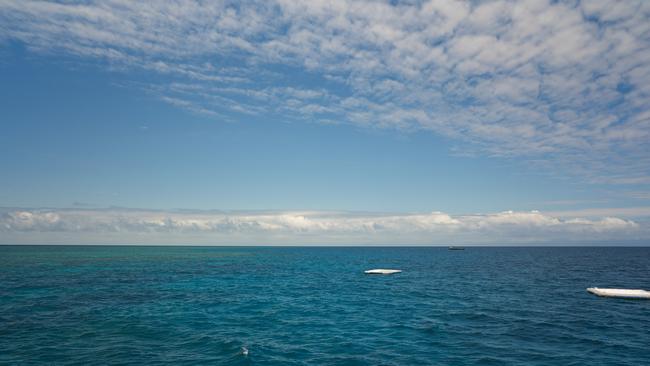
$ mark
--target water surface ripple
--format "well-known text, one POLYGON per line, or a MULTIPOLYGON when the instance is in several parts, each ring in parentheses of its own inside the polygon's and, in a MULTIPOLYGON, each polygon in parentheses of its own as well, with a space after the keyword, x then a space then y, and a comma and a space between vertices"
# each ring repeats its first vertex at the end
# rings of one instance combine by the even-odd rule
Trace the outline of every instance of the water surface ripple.
POLYGON ((139 365, 173 364, 300 365, 650 365, 650 302, 599 298, 585 292, 586 286, 650 288, 650 248, 469 248, 464 251, 449 251, 444 248, 296 248, 0 246, 0 364, 139 365), (363 270, 372 268, 400 268, 405 272, 390 276, 364 275, 363 270), (242 346, 249 350, 248 356, 242 355, 242 346))

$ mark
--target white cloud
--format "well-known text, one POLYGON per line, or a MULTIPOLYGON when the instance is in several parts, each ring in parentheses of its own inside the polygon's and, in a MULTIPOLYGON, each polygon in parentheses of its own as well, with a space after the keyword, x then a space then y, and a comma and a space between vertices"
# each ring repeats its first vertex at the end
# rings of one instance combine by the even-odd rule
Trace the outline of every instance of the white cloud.
POLYGON ((105 239, 111 242, 134 243, 176 242, 181 243, 193 242, 219 244, 239 243, 250 244, 306 244, 313 243, 336 244, 445 244, 450 242, 476 244, 500 244, 536 242, 548 243, 583 242, 609 240, 650 239, 647 227, 629 219, 605 216, 598 218, 555 216, 536 211, 524 212, 509 211, 491 214, 451 215, 442 212, 395 214, 306 211, 280 212, 163 211, 131 209, 6 209, 0 215, 0 232, 5 243, 14 240, 22 242, 53 240, 57 238, 73 241, 93 243, 105 239))
MULTIPOLYGON (((646 218, 650 218, 650 207, 639 207, 606 208, 590 208, 573 210, 553 211, 548 212, 549 214, 560 217, 569 217, 573 216, 586 217, 598 217, 615 216, 619 217, 646 218)), ((642 197, 636 197, 642 199, 642 197)))
POLYGON ((164 80, 144 88, 178 107, 220 118, 239 113, 309 121, 339 121, 371 127, 432 131, 455 139, 467 149, 500 156, 534 156, 563 173, 580 174, 594 181, 617 182, 650 176, 650 1, 492 1, 473 3, 462 1, 429 1, 392 4, 380 1, 255 1, 242 3, 229 1, 126 2, 117 0, 61 3, 25 0, 0 1, 0 41, 19 40, 33 51, 77 56, 82 60, 104 61, 107 67, 123 70, 139 69, 160 74, 164 80), (316 88, 291 77, 293 70, 328 80, 316 88), (282 74, 274 67, 280 64, 292 70, 282 74))

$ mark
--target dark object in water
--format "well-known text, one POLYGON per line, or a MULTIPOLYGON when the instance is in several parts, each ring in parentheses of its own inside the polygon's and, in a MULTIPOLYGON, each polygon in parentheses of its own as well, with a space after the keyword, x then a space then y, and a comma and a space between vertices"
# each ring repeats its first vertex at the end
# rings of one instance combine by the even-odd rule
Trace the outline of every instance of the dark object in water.
POLYGON ((464 247, 450 246, 447 248, 450 250, 465 250, 465 248, 464 247))

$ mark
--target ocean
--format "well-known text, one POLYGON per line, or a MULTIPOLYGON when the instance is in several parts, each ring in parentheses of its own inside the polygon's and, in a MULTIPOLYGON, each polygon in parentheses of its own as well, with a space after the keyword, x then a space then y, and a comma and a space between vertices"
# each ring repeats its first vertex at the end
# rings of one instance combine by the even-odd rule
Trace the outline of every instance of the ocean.
POLYGON ((445 248, 357 247, 204 247, 84 246, 0 246, 0 365, 100 365, 109 364, 132 365, 529 365, 650 365, 650 301, 599 298, 584 291, 588 286, 650 289, 650 248, 547 247, 469 247, 463 251, 450 251, 445 248), (373 268, 398 268, 404 272, 388 276, 363 274, 364 270, 373 268))

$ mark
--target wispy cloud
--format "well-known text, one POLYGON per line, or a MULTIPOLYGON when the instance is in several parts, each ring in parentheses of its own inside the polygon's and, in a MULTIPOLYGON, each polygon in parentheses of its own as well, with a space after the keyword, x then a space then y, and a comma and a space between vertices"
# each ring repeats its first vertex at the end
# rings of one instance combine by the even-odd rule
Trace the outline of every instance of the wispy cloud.
POLYGON ((0 41, 19 40, 35 52, 72 55, 84 60, 101 60, 109 68, 153 72, 164 79, 146 88, 173 105, 217 118, 243 114, 328 123, 337 122, 410 131, 427 130, 455 139, 466 149, 497 156, 525 156, 536 160, 547 169, 582 175, 592 181, 619 184, 648 184, 650 171, 650 3, 646 1, 492 1, 473 3, 462 1, 409 2, 395 5, 377 1, 255 1, 242 3, 229 1, 200 2, 187 0, 171 2, 77 1, 58 2, 1 0, 0 5, 0 41), (317 88, 294 74, 320 79, 317 88))
POLYGON ((57 238, 65 238, 65 242, 94 242, 149 243, 187 242, 221 244, 303 244, 316 243, 339 244, 443 244, 456 243, 489 244, 562 243, 616 240, 650 239, 648 226, 632 220, 609 216, 587 218, 583 216, 551 215, 536 211, 524 212, 509 211, 489 214, 451 215, 441 212, 396 214, 310 211, 272 212, 230 212, 183 210, 165 211, 114 208, 110 209, 4 209, 0 216, 0 238, 5 243, 16 242, 56 242, 57 238))
POLYGON ((650 207, 646 206, 642 206, 638 207, 607 208, 590 208, 570 210, 554 211, 547 211, 548 215, 553 215, 559 217, 573 217, 577 216, 582 217, 595 217, 612 216, 630 218, 650 218, 650 207))

